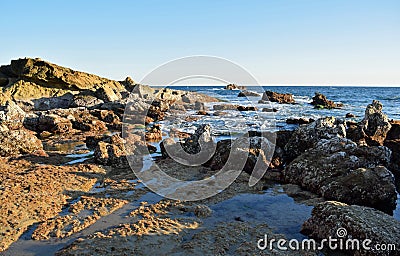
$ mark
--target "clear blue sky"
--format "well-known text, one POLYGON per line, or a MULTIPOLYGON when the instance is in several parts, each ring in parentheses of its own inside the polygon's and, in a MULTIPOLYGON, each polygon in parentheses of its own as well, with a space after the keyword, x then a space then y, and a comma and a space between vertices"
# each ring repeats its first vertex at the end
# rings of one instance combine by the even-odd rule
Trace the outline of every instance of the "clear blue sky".
POLYGON ((58 64, 116 79, 122 79, 129 75, 138 80, 158 65, 173 59, 189 55, 213 55, 229 59, 243 66, 253 73, 260 82, 272 84, 280 83, 309 84, 329 83, 350 84, 400 84, 400 0, 285 0, 243 1, 236 0, 194 1, 134 1, 41 1, 3 1, 1 5, 1 16, 0 64, 7 64, 12 59, 25 56, 42 58, 58 64))

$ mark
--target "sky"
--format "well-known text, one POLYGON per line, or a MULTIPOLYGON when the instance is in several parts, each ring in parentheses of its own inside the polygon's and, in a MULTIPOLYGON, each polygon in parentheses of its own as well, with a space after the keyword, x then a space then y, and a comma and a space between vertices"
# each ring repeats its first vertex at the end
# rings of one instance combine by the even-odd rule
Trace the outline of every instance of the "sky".
POLYGON ((154 0, 108 1, 104 0, 70 1, 21 1, 2 1, 0 53, 0 65, 6 65, 13 59, 24 57, 38 57, 60 65, 118 80, 130 76, 138 82, 149 72, 163 63, 186 56, 205 55, 217 56, 235 62, 252 73, 261 84, 319 84, 400 85, 400 0, 248 0, 204 0, 200 1, 154 0))

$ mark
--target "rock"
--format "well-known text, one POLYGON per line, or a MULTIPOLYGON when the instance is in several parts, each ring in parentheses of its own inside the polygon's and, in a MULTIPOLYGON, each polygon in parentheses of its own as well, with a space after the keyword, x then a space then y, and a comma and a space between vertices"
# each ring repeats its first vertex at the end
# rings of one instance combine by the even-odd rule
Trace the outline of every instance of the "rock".
POLYGON ((315 120, 311 118, 306 118, 303 117, 299 118, 290 118, 286 119, 286 123, 289 124, 308 124, 314 122, 315 120))
POLYGON ((361 145, 383 145, 385 139, 391 129, 391 125, 389 121, 387 116, 382 112, 382 104, 378 101, 374 100, 371 105, 370 103, 365 110, 365 115, 362 121, 356 124, 351 124, 348 126, 347 133, 348 133, 347 137, 361 145))
POLYGON ((360 125, 362 133, 365 137, 365 139, 368 145, 383 145, 383 141, 385 140, 387 133, 391 130, 391 125, 386 115, 382 111, 382 104, 378 101, 374 100, 372 103, 368 105, 365 112, 365 116, 360 125))
POLYGON ((336 137, 346 137, 346 133, 344 121, 337 119, 333 117, 325 117, 317 120, 307 125, 302 126, 297 129, 293 134, 291 138, 285 147, 285 151, 288 159, 293 159, 298 156, 303 152, 308 149, 314 146, 319 140, 324 139, 328 139, 336 137))
POLYGON ((96 109, 90 111, 90 114, 96 117, 100 120, 106 123, 107 123, 108 128, 116 130, 121 130, 122 128, 122 123, 120 117, 111 110, 100 110, 96 109))
POLYGON ((213 116, 223 116, 228 114, 228 112, 222 111, 215 111, 213 114, 213 116))
POLYGON ((329 237, 336 238, 353 239, 359 239, 361 250, 355 250, 353 255, 399 255, 400 245, 400 222, 395 219, 391 216, 371 208, 354 205, 348 205, 343 203, 332 201, 319 203, 312 211, 312 216, 303 224, 301 232, 315 239, 328 239, 329 237), (363 250, 362 243, 366 238, 372 241, 368 246, 374 249, 376 244, 384 245, 393 244, 397 249, 380 251, 374 250, 363 250), (344 237, 337 237, 339 227, 346 231, 344 237))
POLYGON ((313 96, 311 104, 315 106, 315 108, 325 108, 330 109, 335 108, 339 108, 343 107, 343 104, 339 103, 335 103, 332 101, 327 99, 326 96, 320 93, 316 92, 314 98, 313 96))
POLYGON ((81 111, 77 111, 73 113, 73 115, 74 119, 72 120, 73 128, 79 130, 84 131, 97 132, 106 131, 107 127, 104 122, 99 120, 92 115, 91 115, 89 111, 85 110, 81 111))
POLYGON ((47 131, 53 133, 58 134, 71 133, 73 130, 73 126, 71 120, 67 118, 61 117, 55 114, 43 114, 38 118, 38 122, 36 130, 39 132, 47 131))
POLYGON ((237 109, 239 111, 257 111, 258 109, 256 107, 252 106, 238 106, 237 109))
POLYGON ((4 94, 15 100, 31 100, 45 98, 60 97, 68 93, 76 94, 87 89, 93 92, 99 91, 102 96, 106 96, 107 100, 113 100, 115 95, 119 96, 120 92, 126 91, 124 85, 118 82, 87 73, 77 71, 63 67, 38 59, 25 58, 11 61, 11 65, 1 67, 1 70, 7 70, 7 75, 9 83, 3 89, 4 94))
POLYGON ((258 172, 267 170, 274 151, 274 144, 265 137, 259 137, 255 136, 253 137, 242 137, 238 138, 233 141, 229 140, 222 140, 218 142, 214 155, 205 165, 206 166, 214 170, 219 170, 223 168, 227 170, 231 169, 236 170, 243 166, 242 170, 249 174, 253 173, 253 171, 258 172))
POLYGON ((179 131, 178 129, 174 128, 172 128, 169 132, 169 136, 172 138, 187 138, 191 136, 191 134, 186 132, 179 131))
POLYGON ((241 91, 238 95, 238 97, 257 97, 261 96, 260 94, 255 92, 244 90, 245 91, 241 91))
POLYGON ((196 217, 202 218, 206 218, 212 215, 212 210, 206 205, 197 205, 194 210, 194 213, 196 217))
POLYGON ((355 118, 356 116, 352 113, 347 113, 345 117, 348 118, 355 118))
POLYGON ((0 156, 5 157, 11 156, 15 156, 21 154, 31 154, 43 150, 42 142, 34 135, 34 133, 23 128, 16 130, 10 130, 0 129, 0 156))
POLYGON ((24 119, 26 114, 17 104, 12 101, 7 101, 4 106, 0 106, 0 125, 5 125, 8 129, 12 130, 16 130, 21 128, 23 125, 24 119))
POLYGON ((132 78, 128 76, 129 77, 126 77, 124 81, 120 81, 121 84, 125 86, 126 90, 130 92, 132 91, 136 84, 136 83, 132 78))
POLYGON ((235 84, 229 84, 225 86, 225 89, 228 90, 237 90, 241 89, 239 90, 245 89, 245 86, 239 86, 235 84))
POLYGON ((79 107, 83 107, 90 108, 104 103, 104 101, 94 96, 89 94, 85 94, 81 93, 82 94, 75 95, 73 99, 70 104, 70 107, 74 107, 72 108, 79 107))
POLYGON ((195 114, 200 115, 209 115, 206 111, 202 110, 200 110, 195 114))
POLYGON ((286 93, 288 94, 279 93, 271 91, 265 91, 263 95, 261 100, 265 102, 269 102, 267 101, 273 102, 277 102, 283 104, 283 103, 287 104, 291 104, 296 102, 295 101, 292 94, 286 93))
POLYGON ((330 139, 322 139, 317 142, 315 146, 299 156, 290 163, 284 170, 283 174, 286 182, 297 184, 310 191, 318 194, 329 200, 341 201, 345 203, 361 205, 372 207, 385 211, 390 211, 394 209, 397 197, 393 174, 386 167, 390 161, 391 151, 385 147, 358 147, 357 144, 346 138, 335 137, 330 139))
POLYGON ((220 105, 213 105, 213 110, 217 111, 222 110, 238 110, 236 109, 240 106, 239 105, 233 104, 224 104, 220 105))
POLYGON ((95 94, 96 94, 97 97, 105 102, 111 102, 120 100, 122 98, 121 94, 117 91, 109 87, 102 87, 98 89, 97 89, 95 94))
POLYGON ((278 109, 274 108, 264 108, 263 107, 262 112, 278 112, 278 109))
POLYGON ((155 91, 156 90, 147 85, 135 84, 137 85, 134 85, 131 91, 131 93, 136 94, 140 95, 138 96, 144 99, 153 99, 154 97, 155 91))
POLYGON ((130 167, 128 159, 132 165, 137 164, 142 164, 141 158, 144 154, 148 154, 148 148, 146 143, 144 140, 144 135, 140 135, 126 132, 123 139, 119 134, 115 134, 111 136, 105 136, 99 141, 100 137, 92 137, 92 142, 98 141, 94 151, 94 155, 96 162, 101 164, 110 166, 122 169, 126 169, 130 167))
POLYGON ((158 141, 162 140, 162 136, 161 125, 159 124, 154 124, 153 126, 146 129, 145 137, 146 141, 150 141, 155 142, 153 141, 158 141))
POLYGON ((209 108, 206 108, 203 102, 196 101, 195 103, 194 110, 205 111, 209 110, 207 109, 209 108))
POLYGON ((390 121, 391 127, 389 131, 386 136, 386 140, 396 140, 400 139, 400 120, 392 120, 390 121))

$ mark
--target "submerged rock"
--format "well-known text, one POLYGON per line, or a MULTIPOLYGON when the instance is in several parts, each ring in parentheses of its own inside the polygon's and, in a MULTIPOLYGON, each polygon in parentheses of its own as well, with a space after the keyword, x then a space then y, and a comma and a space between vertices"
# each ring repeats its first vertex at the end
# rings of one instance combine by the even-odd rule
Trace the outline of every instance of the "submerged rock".
POLYGON ((295 101, 292 94, 286 93, 288 94, 283 93, 279 93, 271 91, 265 91, 262 97, 261 101, 266 102, 270 101, 271 102, 277 102, 283 104, 283 103, 290 104, 295 103, 295 101))
POLYGON ((355 255, 400 255, 400 222, 388 215, 384 213, 371 208, 354 205, 349 205, 342 203, 333 201, 329 201, 318 204, 312 211, 312 217, 305 222, 302 227, 302 233, 319 240, 330 238, 328 237, 345 239, 358 239, 360 250, 346 251, 355 255), (391 250, 363 250, 362 243, 366 238, 372 242, 366 246, 373 248, 378 244, 383 245, 393 245, 396 247, 391 250), (340 227, 342 232, 337 231, 340 227), (338 232, 342 236, 338 237, 338 232))
POLYGON ((335 103, 332 101, 327 99, 326 96, 320 93, 316 92, 314 98, 313 96, 311 104, 315 106, 315 108, 325 108, 330 109, 335 108, 339 108, 343 107, 343 104, 339 103, 335 103))
POLYGON ((320 195, 329 200, 334 200, 346 203, 368 206, 388 212, 392 211, 395 207, 397 196, 393 175, 386 167, 390 160, 391 151, 385 147, 358 147, 357 144, 347 139, 336 137, 328 140, 322 139, 316 144, 314 148, 310 149, 293 160, 283 171, 284 178, 286 182, 297 184, 304 188, 320 195))

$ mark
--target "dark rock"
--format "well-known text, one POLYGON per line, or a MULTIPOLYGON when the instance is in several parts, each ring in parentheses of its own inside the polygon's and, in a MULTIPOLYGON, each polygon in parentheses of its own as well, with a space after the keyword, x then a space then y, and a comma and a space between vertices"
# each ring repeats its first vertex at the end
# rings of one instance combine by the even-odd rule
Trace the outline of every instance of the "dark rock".
POLYGON ((239 111, 257 111, 258 109, 256 107, 252 106, 238 106, 237 109, 239 111))
POLYGON ((237 110, 239 106, 240 105, 230 104, 224 104, 220 105, 215 105, 213 106, 213 110, 237 110))
POLYGON ((262 112, 278 112, 278 109, 274 108, 270 109, 272 108, 264 108, 263 107, 262 112))
POLYGON ((73 132, 73 126, 71 120, 67 118, 61 117, 55 114, 43 114, 38 118, 37 131, 40 132, 46 131, 51 133, 60 134, 69 133, 73 132))
POLYGON ((308 124, 314 122, 315 120, 311 118, 306 118, 303 117, 299 118, 290 118, 286 119, 286 123, 289 124, 308 124))
POLYGON ((261 96, 260 94, 255 92, 244 90, 245 91, 241 91, 238 95, 238 97, 257 97, 261 96))
POLYGON ((356 143, 344 138, 335 137, 330 139, 320 139, 312 149, 310 149, 293 160, 284 170, 284 178, 286 182, 297 184, 304 188, 320 195, 329 200, 334 200, 346 203, 368 206, 385 211, 390 211, 394 209, 397 196, 392 173, 386 167, 390 161, 391 151, 385 147, 358 147, 356 143))
POLYGON ((385 139, 391 128, 391 125, 389 121, 387 116, 382 112, 382 104, 378 101, 374 100, 371 105, 370 103, 365 110, 365 115, 362 121, 356 125, 349 126, 348 131, 349 131, 348 138, 360 144, 375 145, 383 145, 385 139))
POLYGON ((209 115, 206 111, 202 110, 199 110, 197 113, 197 115, 209 115))
POLYGON ((291 104, 296 102, 295 101, 292 94, 287 94, 279 93, 271 91, 265 91, 263 95, 261 100, 265 102, 269 102, 267 101, 273 102, 277 102, 283 104, 283 103, 287 104, 291 104))
POLYGON ((326 96, 320 93, 316 92, 314 98, 313 96, 311 104, 315 106, 315 108, 325 108, 330 109, 335 108, 339 108, 343 107, 343 104, 339 103, 335 103, 332 101, 327 99, 326 96))
POLYGON ((293 134, 291 138, 285 147, 286 156, 287 156, 289 160, 294 158, 298 156, 306 150, 313 147, 319 140, 324 139, 328 139, 336 137, 346 137, 345 125, 343 121, 332 117, 325 117, 317 120, 307 125, 300 126, 293 134))
POLYGON ((358 239, 360 242, 359 247, 363 249, 362 243, 366 238, 373 242, 367 246, 374 248, 377 244, 382 245, 394 244, 395 250, 357 250, 350 252, 346 252, 356 255, 399 255, 400 241, 400 222, 395 219, 391 216, 371 208, 354 205, 348 205, 343 203, 332 201, 319 203, 312 211, 312 217, 303 224, 301 232, 306 235, 312 238, 322 240, 330 237, 334 238, 351 239, 358 239), (346 233, 345 237, 338 237, 337 234, 339 228, 345 229, 346 233))

